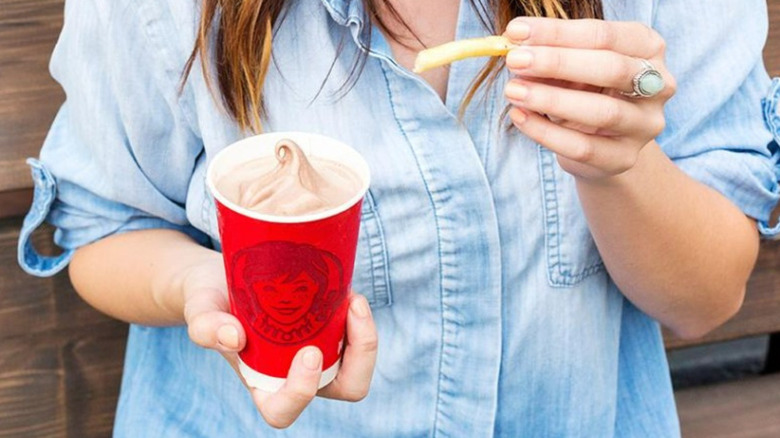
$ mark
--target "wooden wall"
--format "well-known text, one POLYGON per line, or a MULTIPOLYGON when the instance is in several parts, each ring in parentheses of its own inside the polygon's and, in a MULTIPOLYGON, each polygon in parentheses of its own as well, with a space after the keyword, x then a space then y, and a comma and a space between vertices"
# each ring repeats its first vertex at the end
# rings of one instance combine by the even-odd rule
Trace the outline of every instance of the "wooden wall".
MULTIPOLYGON (((22 216, 31 200, 31 183, 24 158, 36 155, 63 95, 59 88, 48 76, 47 63, 62 22, 62 0, 0 0, 0 437, 74 437, 85 438, 110 436, 119 383, 127 326, 101 315, 84 304, 73 292, 65 272, 52 279, 38 279, 27 276, 17 267, 15 247, 22 216)), ((731 338, 744 334, 747 326, 753 331, 762 331, 775 322, 780 310, 771 298, 780 288, 780 243, 765 243, 759 264, 751 282, 748 302, 736 320, 711 336, 712 340, 731 338)), ((773 25, 766 57, 768 66, 774 76, 780 76, 780 0, 769 0, 773 25)), ((35 240, 41 250, 52 253, 51 230, 39 231, 35 240)), ((682 346, 684 342, 668 337, 669 346, 682 346)))
POLYGON ((44 137, 58 107, 64 98, 64 94, 48 73, 48 61, 62 23, 63 0, 0 0, 0 218, 24 213, 31 198, 29 170, 24 163, 25 157, 36 156, 44 137))
MULTIPOLYGON (((16 262, 16 243, 22 215, 29 207, 32 183, 24 159, 36 155, 64 95, 48 73, 48 61, 62 23, 63 0, 0 0, 0 438, 37 437, 61 437, 86 438, 110 436, 121 375, 127 326, 100 314, 84 304, 72 290, 66 272, 51 279, 39 279, 28 276, 19 269, 16 262)), ((36 246, 44 252, 53 253, 50 228, 36 234, 36 246)))
MULTIPOLYGON (((72 290, 66 275, 60 275, 52 279, 32 279, 17 267, 14 248, 19 224, 17 220, 0 221, 0 337, 0 437, 104 437, 110 435, 121 373, 127 326, 99 314, 84 304, 72 290)), ((39 248, 51 251, 50 231, 40 233, 36 241, 39 248)))

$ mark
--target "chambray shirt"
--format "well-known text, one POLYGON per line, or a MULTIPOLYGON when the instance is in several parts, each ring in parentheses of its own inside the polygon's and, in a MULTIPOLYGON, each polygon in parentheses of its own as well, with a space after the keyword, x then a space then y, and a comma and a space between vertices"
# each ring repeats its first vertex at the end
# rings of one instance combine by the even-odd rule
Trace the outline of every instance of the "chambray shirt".
MULTIPOLYGON (((270 68, 265 86, 268 114, 266 131, 298 130, 324 134, 345 141, 366 157, 374 177, 364 204, 353 288, 368 297, 378 327, 380 350, 369 397, 358 403, 316 399, 289 430, 276 431, 264 424, 238 378, 219 354, 194 346, 184 328, 131 327, 115 428, 116 437, 292 436, 297 437, 674 437, 680 434, 659 325, 629 302, 610 279, 591 236, 571 176, 559 168, 554 154, 506 126, 502 88, 507 72, 458 119, 458 106, 485 59, 458 62, 451 67, 445 104, 428 84, 394 61, 386 40, 379 31, 368 32, 360 0, 302 0, 293 2, 274 39, 275 65, 270 68), (359 49, 370 55, 352 89, 343 89, 359 49)), ((37 193, 20 238, 19 262, 33 275, 51 275, 63 268, 76 248, 114 233, 155 227, 181 230, 204 244, 219 248, 214 203, 203 184, 206 165, 220 149, 245 135, 215 102, 198 67, 179 94, 181 72, 194 43, 198 12, 194 1, 130 0, 92 1, 67 1, 64 28, 51 60, 51 73, 68 94, 37 160, 30 160, 37 193), (44 220, 56 226, 55 241, 65 252, 56 258, 39 256, 30 245, 29 234, 44 220)), ((775 234, 765 223, 778 197, 773 136, 780 126, 777 104, 780 85, 771 83, 760 58, 768 27, 764 0, 603 1, 609 20, 635 20, 655 28, 666 38, 668 67, 679 81, 679 91, 666 107, 668 126, 658 140, 667 154, 687 173, 724 194, 758 223, 762 234, 775 234)), ((460 39, 489 34, 468 1, 461 2, 456 37, 460 39)))

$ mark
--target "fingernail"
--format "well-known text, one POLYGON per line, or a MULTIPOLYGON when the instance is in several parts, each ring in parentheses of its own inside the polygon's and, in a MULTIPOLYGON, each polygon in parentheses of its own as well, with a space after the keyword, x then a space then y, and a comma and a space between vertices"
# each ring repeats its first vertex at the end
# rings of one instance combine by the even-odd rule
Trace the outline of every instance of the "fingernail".
POLYGON ((353 313, 359 318, 364 319, 368 317, 370 313, 370 310, 367 303, 365 299, 359 298, 353 300, 350 307, 353 313))
POLYGON ((505 94, 508 99, 516 101, 522 101, 527 98, 528 92, 528 88, 525 86, 516 82, 509 82, 506 86, 505 90, 505 94))
POLYGON ((217 337, 218 341, 222 346, 230 349, 234 349, 238 348, 239 340, 239 336, 238 332, 236 328, 230 325, 224 325, 219 328, 217 332, 217 337))
POLYGON ((526 23, 518 21, 512 21, 507 27, 506 32, 506 36, 513 40, 518 41, 526 40, 530 35, 530 26, 526 23))
POLYGON ((311 370, 319 370, 321 366, 321 356, 317 350, 313 348, 311 348, 305 352, 303 358, 303 362, 305 367, 311 370))
POLYGON ((526 49, 513 49, 507 54, 506 61, 508 67, 514 69, 523 69, 529 67, 533 61, 533 57, 530 51, 526 49))
POLYGON ((519 125, 523 123, 527 120, 527 114, 521 110, 517 108, 513 108, 512 110, 513 114, 511 117, 515 125, 519 125))

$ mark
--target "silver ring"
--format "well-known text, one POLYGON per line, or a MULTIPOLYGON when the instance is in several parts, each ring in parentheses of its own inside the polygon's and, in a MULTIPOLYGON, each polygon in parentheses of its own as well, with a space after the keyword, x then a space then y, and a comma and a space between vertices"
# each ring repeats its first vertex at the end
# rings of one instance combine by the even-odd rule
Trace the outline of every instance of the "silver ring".
POLYGON ((665 82, 660 72, 647 60, 641 59, 642 69, 632 78, 633 92, 620 92, 621 95, 631 98, 647 98, 652 97, 660 93, 665 88, 665 82))

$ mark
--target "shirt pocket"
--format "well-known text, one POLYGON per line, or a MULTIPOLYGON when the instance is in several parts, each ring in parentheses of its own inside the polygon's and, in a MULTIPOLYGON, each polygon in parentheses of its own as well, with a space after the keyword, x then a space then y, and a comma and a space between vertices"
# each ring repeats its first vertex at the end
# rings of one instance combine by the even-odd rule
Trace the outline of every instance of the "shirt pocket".
POLYGON ((376 206, 373 196, 369 190, 365 195, 362 207, 361 220, 355 264, 352 282, 352 289, 356 292, 364 295, 372 308, 379 308, 388 306, 392 304, 392 297, 389 274, 388 256, 382 224, 376 206))
POLYGON ((552 287, 571 287, 588 277, 604 270, 604 265, 589 229, 576 190, 574 177, 561 169, 553 152, 539 145, 539 161, 542 192, 542 199, 548 281, 552 287))

